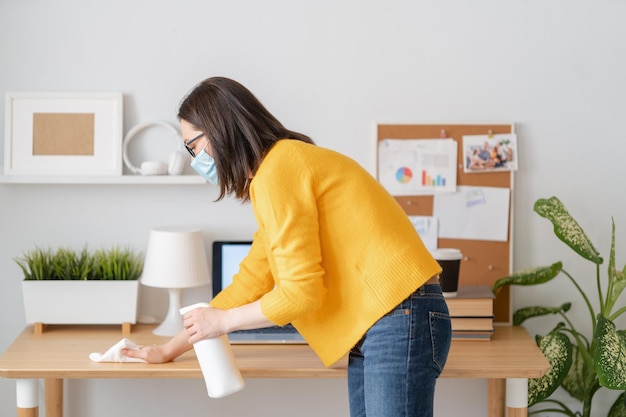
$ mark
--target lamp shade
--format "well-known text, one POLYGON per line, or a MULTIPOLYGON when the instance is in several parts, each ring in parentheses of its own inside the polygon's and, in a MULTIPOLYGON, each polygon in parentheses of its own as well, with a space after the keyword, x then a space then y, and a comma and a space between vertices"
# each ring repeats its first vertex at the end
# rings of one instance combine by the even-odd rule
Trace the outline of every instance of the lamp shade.
POLYGON ((190 288, 210 284, 210 279, 208 265, 202 233, 199 229, 180 227, 160 227, 151 229, 142 272, 141 283, 146 286, 161 288, 190 288))

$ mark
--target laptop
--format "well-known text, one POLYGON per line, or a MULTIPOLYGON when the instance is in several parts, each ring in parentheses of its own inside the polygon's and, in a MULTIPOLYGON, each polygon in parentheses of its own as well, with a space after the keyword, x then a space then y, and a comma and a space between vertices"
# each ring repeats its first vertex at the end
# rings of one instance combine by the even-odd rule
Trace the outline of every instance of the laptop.
MULTIPOLYGON (((212 245, 212 282, 213 296, 215 296, 232 282, 232 278, 239 270, 239 265, 248 253, 252 243, 251 241, 214 241, 212 245)), ((289 324, 285 326, 275 326, 259 329, 234 331, 228 335, 229 341, 233 344, 298 344, 307 343, 292 325, 289 324)))

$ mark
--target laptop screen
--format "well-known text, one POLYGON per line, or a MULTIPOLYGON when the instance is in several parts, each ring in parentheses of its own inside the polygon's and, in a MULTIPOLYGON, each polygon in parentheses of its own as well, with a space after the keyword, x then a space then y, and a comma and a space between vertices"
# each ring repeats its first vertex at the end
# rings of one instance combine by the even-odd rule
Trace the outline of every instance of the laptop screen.
POLYGON ((252 243, 251 241, 214 241, 212 248, 212 282, 213 296, 215 296, 232 282, 232 278, 239 270, 239 265, 248 253, 252 243))
MULTIPOLYGON (((213 296, 215 296, 232 282, 232 278, 239 270, 239 265, 248 253, 252 243, 251 241, 214 241, 212 247, 212 278, 213 296)), ((285 326, 273 326, 259 329, 247 330, 240 330, 229 333, 228 338, 231 343, 257 343, 300 344, 306 342, 293 326, 289 324, 285 326)))

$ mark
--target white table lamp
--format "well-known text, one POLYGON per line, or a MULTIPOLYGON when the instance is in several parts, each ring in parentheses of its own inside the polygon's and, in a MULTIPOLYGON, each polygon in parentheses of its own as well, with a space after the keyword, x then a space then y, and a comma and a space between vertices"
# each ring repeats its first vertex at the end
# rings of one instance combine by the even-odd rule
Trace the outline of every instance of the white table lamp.
POLYGON ((210 283, 210 279, 205 247, 201 230, 183 227, 159 227, 151 230, 145 257, 141 283, 146 286, 169 289, 169 307, 167 315, 161 324, 153 330, 154 334, 164 336, 174 336, 183 329, 183 322, 179 311, 182 306, 182 289, 206 285, 210 283))

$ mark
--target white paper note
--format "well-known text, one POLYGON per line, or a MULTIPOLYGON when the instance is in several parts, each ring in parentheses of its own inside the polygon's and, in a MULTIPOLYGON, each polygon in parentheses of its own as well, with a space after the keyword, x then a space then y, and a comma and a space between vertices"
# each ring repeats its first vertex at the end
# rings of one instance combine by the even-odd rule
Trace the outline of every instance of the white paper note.
POLYGON ((509 222, 510 188, 459 186, 456 193, 435 195, 433 207, 433 215, 439 218, 439 238, 445 238, 497 241, 504 241, 508 239, 509 222))
POLYGON ((409 218, 414 227, 420 236, 423 242, 429 251, 437 250, 438 240, 438 220, 436 217, 428 216, 409 216, 409 218))

